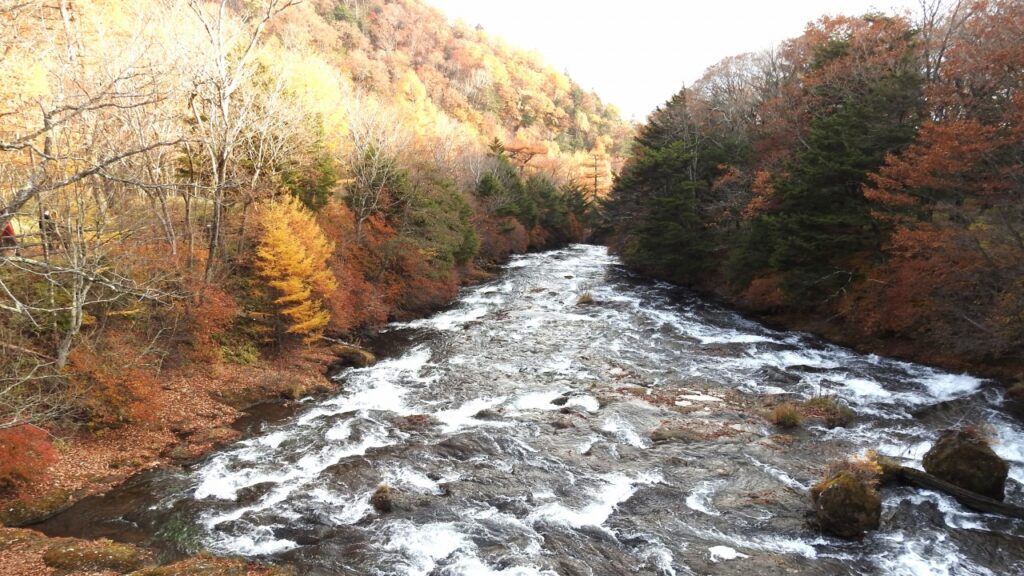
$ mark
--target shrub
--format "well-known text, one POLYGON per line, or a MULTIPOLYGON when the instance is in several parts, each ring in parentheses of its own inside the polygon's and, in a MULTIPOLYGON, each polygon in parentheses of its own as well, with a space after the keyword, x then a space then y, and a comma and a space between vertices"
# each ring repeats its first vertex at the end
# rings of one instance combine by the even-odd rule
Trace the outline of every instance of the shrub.
POLYGON ((774 424, 782 428, 794 428, 800 426, 803 420, 803 416, 798 406, 790 402, 786 402, 775 406, 770 415, 769 420, 774 424))
POLYGON ((588 291, 584 291, 586 292, 581 293, 576 302, 576 306, 589 305, 594 304, 595 301, 592 294, 588 291))
POLYGON ((56 453, 45 431, 33 425, 24 424, 13 428, 0 429, 0 492, 10 491, 40 478, 45 472, 48 466, 56 461, 56 453))
POLYGON ((125 334, 124 338, 112 338, 97 342, 95 346, 80 346, 71 353, 69 364, 69 394, 78 418, 91 428, 115 428, 133 421, 144 420, 152 415, 152 407, 147 401, 159 384, 155 375, 142 364, 147 358, 125 334))
POLYGON ((803 407, 803 412, 805 416, 814 417, 823 421, 827 427, 831 428, 847 426, 852 422, 856 415, 854 411, 846 405, 841 403, 835 396, 825 395, 820 396, 816 396, 804 402, 803 407))
POLYGON ((847 472, 859 481, 872 488, 877 488, 883 471, 882 467, 878 461, 878 455, 874 450, 869 450, 863 456, 838 460, 829 463, 826 469, 825 478, 832 478, 847 472))

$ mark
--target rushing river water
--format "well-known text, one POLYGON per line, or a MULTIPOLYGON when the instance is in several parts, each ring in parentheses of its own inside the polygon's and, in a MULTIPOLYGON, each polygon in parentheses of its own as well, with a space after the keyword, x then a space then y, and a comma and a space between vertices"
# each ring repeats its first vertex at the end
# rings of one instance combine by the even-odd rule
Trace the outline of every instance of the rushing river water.
POLYGON ((801 333, 773 331, 673 287, 633 277, 600 247, 576 247, 516 258, 498 280, 466 290, 453 308, 427 319, 388 327, 400 351, 374 366, 341 373, 342 390, 181 472, 163 471, 122 488, 124 502, 142 502, 136 510, 108 510, 111 522, 132 523, 179 545, 195 545, 219 553, 289 561, 308 574, 503 575, 724 574, 1024 574, 1024 523, 967 511, 942 494, 885 488, 882 529, 855 543, 832 539, 807 526, 808 491, 830 459, 876 449, 915 465, 942 429, 966 422, 986 422, 997 452, 1011 462, 1008 501, 1024 501, 1024 438, 1021 427, 1001 410, 1002 392, 994 384, 917 365, 853 352, 801 333), (810 427, 785 438, 759 415, 762 405, 779 395, 807 397, 835 394, 859 413, 849 428, 810 427), (370 506, 370 495, 383 483, 398 492, 394 512, 381 515, 370 506), (650 432, 666 424, 687 431, 672 442, 651 442, 650 432), (595 305, 577 306, 582 292, 592 293, 595 305))

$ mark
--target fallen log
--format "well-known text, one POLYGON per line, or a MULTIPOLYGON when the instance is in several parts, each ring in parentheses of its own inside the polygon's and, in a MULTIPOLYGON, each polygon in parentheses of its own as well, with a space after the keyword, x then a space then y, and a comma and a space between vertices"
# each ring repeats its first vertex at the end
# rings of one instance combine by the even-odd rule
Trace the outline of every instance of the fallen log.
POLYGON ((952 497, 965 507, 978 512, 1000 515, 1024 520, 1024 507, 1018 506, 993 499, 959 487, 923 471, 901 465, 894 460, 887 458, 879 458, 877 462, 881 465, 883 472, 883 481, 896 483, 917 488, 942 492, 952 497))

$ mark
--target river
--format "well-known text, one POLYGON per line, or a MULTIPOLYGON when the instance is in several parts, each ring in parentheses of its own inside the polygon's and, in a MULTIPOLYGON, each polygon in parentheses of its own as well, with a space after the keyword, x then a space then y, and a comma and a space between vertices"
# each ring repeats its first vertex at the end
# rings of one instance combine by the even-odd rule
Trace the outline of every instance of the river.
POLYGON ((1024 503, 1024 437, 1021 426, 1002 409, 1003 391, 995 383, 841 348, 806 334, 771 330, 675 287, 633 276, 601 247, 578 245, 561 250, 514 258, 496 281, 465 289, 453 307, 429 318, 387 327, 395 352, 374 366, 341 372, 342 391, 333 397, 307 402, 298 412, 184 470, 164 470, 137 478, 92 507, 88 521, 115 534, 129 527, 169 546, 291 562, 304 574, 491 575, 882 574, 1024 574, 1024 523, 968 511, 941 494, 886 487, 882 528, 857 543, 832 539, 808 526, 809 490, 829 460, 874 449, 915 466, 942 429, 964 423, 982 423, 997 452, 1012 463, 1007 501, 1024 503), (799 398, 834 394, 859 414, 850 427, 829 429, 814 424, 784 435, 761 417, 763 406, 780 395, 799 398), (397 493, 393 512, 380 514, 369 503, 371 494, 384 483, 397 493), (653 443, 649 433, 665 424, 684 432, 675 440, 653 443), (593 296, 593 305, 576 305, 584 292, 593 296))

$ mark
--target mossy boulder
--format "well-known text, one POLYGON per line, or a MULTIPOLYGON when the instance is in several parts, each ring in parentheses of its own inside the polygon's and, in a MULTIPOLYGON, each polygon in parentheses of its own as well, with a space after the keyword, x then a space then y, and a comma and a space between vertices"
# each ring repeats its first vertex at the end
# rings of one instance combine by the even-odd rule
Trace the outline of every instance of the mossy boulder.
POLYGON ((382 513, 389 513, 393 511, 395 507, 395 502, 397 498, 397 493, 390 487, 386 485, 380 485, 370 498, 370 503, 377 512, 382 513))
POLYGON ((336 344, 331 346, 331 354, 335 356, 335 360, 331 362, 328 369, 328 373, 333 373, 339 370, 350 367, 363 368, 370 366, 376 362, 376 357, 371 352, 353 345, 341 344, 336 344))
POLYGON ((42 521, 58 513, 71 506, 76 500, 76 495, 67 490, 59 489, 29 500, 12 500, 0 505, 0 525, 14 527, 29 525, 42 521))
POLYGON ((75 572, 110 571, 123 574, 139 569, 147 563, 146 555, 142 550, 131 545, 117 543, 104 539, 96 541, 86 541, 74 540, 55 544, 46 549, 43 555, 45 565, 56 570, 56 574, 70 574, 75 572))
POLYGON ((814 486, 811 491, 812 500, 819 526, 824 531, 839 537, 849 539, 860 538, 865 532, 876 529, 880 526, 881 508, 881 498, 875 487, 868 481, 849 471, 843 471, 830 477, 814 486))
POLYGON ((926 472, 959 487, 993 499, 1003 501, 1005 494, 1005 485, 1009 470, 1008 464, 993 451, 985 438, 975 431, 968 429, 962 430, 949 430, 943 433, 924 457, 923 464, 926 472))

